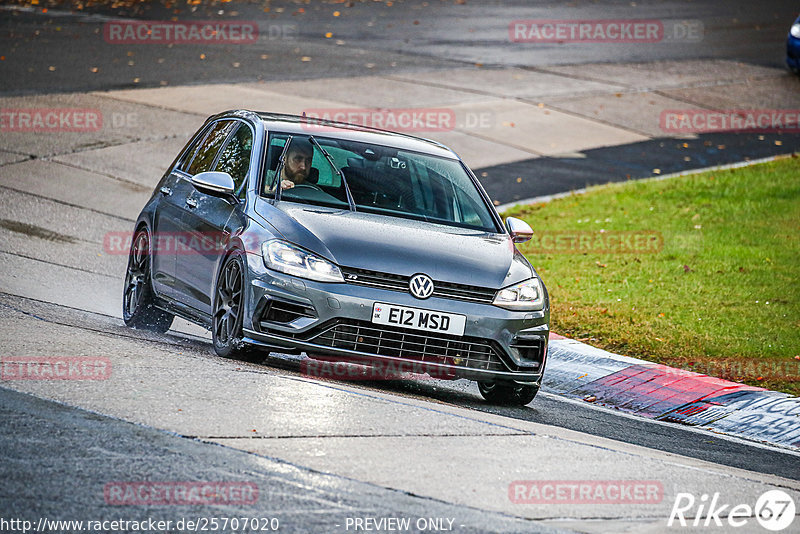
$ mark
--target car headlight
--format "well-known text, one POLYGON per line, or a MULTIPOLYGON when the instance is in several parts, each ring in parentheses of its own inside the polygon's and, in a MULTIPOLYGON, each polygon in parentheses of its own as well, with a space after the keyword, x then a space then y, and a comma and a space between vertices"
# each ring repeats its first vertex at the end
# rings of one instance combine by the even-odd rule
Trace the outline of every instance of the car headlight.
POLYGON ((536 277, 502 289, 498 291, 493 301, 494 305, 507 309, 517 311, 525 311, 542 310, 544 303, 544 293, 540 279, 536 277))
POLYGON ((790 30, 790 34, 794 37, 796 38, 800 38, 800 23, 797 23, 793 24, 790 30))
POLYGON ((338 266, 320 257, 288 243, 277 240, 271 240, 262 244, 262 254, 266 267, 281 272, 303 278, 325 282, 344 282, 344 278, 338 266))

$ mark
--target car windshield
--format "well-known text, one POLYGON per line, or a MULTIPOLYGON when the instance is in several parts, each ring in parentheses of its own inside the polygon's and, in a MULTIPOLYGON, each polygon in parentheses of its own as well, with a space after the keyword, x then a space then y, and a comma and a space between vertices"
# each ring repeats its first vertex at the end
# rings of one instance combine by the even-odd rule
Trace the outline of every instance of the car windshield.
POLYGON ((492 232, 498 232, 494 218, 472 179, 459 161, 395 148, 347 140, 284 134, 272 134, 269 139, 268 162, 262 195, 272 197, 278 196, 282 200, 349 209, 348 188, 357 211, 376 213, 492 232), (329 154, 330 162, 321 148, 329 154), (284 163, 279 161, 284 154, 284 163))

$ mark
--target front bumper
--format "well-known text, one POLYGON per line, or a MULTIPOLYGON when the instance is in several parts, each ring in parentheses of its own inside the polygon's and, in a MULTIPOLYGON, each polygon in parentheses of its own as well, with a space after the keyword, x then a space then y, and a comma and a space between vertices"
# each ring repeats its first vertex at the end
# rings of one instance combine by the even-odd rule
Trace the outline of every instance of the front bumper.
POLYGON ((419 301, 406 291, 398 291, 347 283, 322 283, 298 278, 265 269, 261 256, 248 254, 250 278, 244 328, 245 342, 265 346, 274 350, 293 350, 351 360, 386 363, 392 369, 408 369, 407 362, 415 362, 414 369, 423 369, 433 376, 487 381, 508 380, 530 384, 540 384, 546 361, 549 329, 549 310, 522 312, 505 310, 489 304, 437 297, 419 301), (457 336, 379 325, 371 322, 373 304, 377 302, 465 315, 467 319, 464 336, 457 336))

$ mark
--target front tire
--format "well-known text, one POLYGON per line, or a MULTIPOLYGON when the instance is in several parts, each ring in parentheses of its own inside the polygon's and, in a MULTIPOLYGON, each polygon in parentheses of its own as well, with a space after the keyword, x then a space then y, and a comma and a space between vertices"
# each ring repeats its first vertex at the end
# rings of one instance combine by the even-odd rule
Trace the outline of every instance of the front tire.
POLYGON ((486 401, 492 404, 503 405, 525 406, 534 400, 539 390, 539 385, 526 385, 513 383, 495 382, 478 382, 478 387, 481 394, 486 401))
POLYGON ((244 314, 244 290, 245 286, 244 269, 241 253, 234 251, 226 260, 221 270, 215 288, 212 316, 212 339, 215 352, 221 357, 258 363, 265 358, 266 354, 253 347, 249 346, 242 341, 242 329, 244 314))
POLYGON ((123 319, 126 325, 130 327, 163 333, 169 330, 175 316, 156 307, 156 300, 151 281, 151 252, 149 233, 141 228, 135 235, 131 247, 123 292, 123 319))

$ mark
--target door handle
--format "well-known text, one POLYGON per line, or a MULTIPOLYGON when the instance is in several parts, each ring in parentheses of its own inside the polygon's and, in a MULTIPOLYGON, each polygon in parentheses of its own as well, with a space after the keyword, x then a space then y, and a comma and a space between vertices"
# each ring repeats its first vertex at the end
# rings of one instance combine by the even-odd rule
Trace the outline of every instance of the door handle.
POLYGON ((187 206, 188 206, 191 208, 196 208, 198 204, 196 199, 191 198, 187 198, 186 202, 185 202, 187 206))
POLYGON ((168 187, 164 186, 160 188, 160 192, 164 195, 166 196, 170 196, 172 194, 172 190, 168 187))

